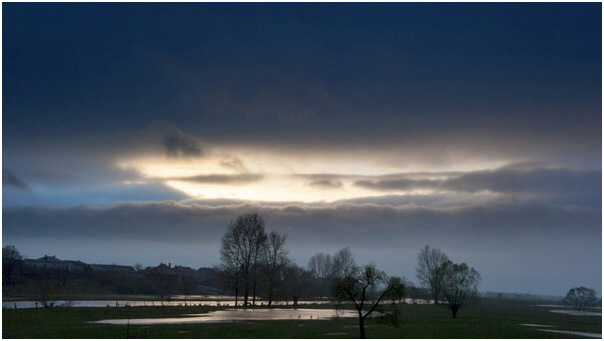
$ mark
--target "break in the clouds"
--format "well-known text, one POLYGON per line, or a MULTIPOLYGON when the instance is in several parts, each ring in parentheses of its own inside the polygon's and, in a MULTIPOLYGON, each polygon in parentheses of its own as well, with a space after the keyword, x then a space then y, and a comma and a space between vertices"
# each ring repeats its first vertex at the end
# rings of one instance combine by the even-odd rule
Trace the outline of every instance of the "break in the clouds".
POLYGON ((229 221, 248 211, 259 211, 273 229, 286 233, 292 257, 302 266, 311 255, 351 245, 359 260, 373 261, 390 272, 414 279, 413 264, 418 251, 426 242, 479 269, 484 280, 482 289, 562 294, 575 285, 601 286, 602 58, 601 3, 319 3, 307 4, 129 3, 3 4, 3 244, 14 244, 32 258, 45 253, 92 262, 143 263, 169 261, 205 267, 218 261, 218 243, 229 221))

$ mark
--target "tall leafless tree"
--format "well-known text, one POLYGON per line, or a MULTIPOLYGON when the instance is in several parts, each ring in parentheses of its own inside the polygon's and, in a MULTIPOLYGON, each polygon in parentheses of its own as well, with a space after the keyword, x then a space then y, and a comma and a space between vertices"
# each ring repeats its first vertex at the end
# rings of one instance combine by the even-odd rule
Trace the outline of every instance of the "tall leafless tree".
POLYGON ((286 237, 275 232, 271 232, 268 236, 264 250, 264 264, 266 269, 268 286, 268 306, 271 307, 274 295, 275 288, 279 277, 280 270, 288 263, 287 252, 284 247, 286 239, 286 237))
POLYGON ((317 253, 311 257, 308 263, 307 268, 315 278, 322 279, 326 278, 332 275, 333 271, 333 263, 331 255, 322 253, 317 253))
POLYGON ((293 302, 293 308, 296 309, 304 288, 307 284, 309 275, 308 272, 294 263, 292 263, 287 265, 284 269, 283 278, 284 276, 284 287, 286 292, 288 296, 292 298, 293 302))
POLYGON ((232 273, 234 280, 235 295, 238 296, 240 285, 243 295, 244 305, 247 305, 249 301, 250 291, 253 296, 253 301, 255 304, 256 285, 258 264, 260 259, 261 251, 266 240, 265 223, 263 219, 256 213, 251 213, 238 216, 236 221, 230 223, 226 232, 221 241, 221 257, 223 268, 232 273))
POLYGON ((416 274, 419 281, 422 285, 429 289, 435 304, 438 303, 438 299, 442 289, 442 265, 449 260, 446 254, 440 250, 427 245, 421 249, 417 259, 416 274))
POLYGON ((351 251, 349 247, 346 247, 338 251, 337 251, 333 257, 333 267, 332 265, 333 276, 337 278, 341 278, 345 277, 351 273, 354 269, 355 265, 354 256, 351 251))

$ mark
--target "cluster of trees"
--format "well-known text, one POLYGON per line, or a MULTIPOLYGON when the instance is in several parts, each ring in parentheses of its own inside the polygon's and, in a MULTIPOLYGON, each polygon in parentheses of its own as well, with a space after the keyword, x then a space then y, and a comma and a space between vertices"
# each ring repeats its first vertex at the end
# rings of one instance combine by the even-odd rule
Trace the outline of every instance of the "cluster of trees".
POLYGON ((264 220, 256 213, 242 215, 229 225, 226 234, 222 237, 220 254, 222 263, 219 269, 220 276, 231 289, 236 298, 235 305, 238 305, 239 297, 243 296, 243 305, 255 304, 259 290, 264 291, 268 300, 268 305, 271 306, 276 293, 278 281, 285 273, 294 272, 289 275, 295 275, 295 269, 291 269, 285 248, 285 237, 275 232, 266 233, 264 220))
POLYGON ((465 263, 456 264, 452 262, 444 252, 426 245, 420 252, 418 256, 416 269, 417 277, 422 285, 429 289, 435 305, 440 302, 441 298, 449 305, 453 318, 456 318, 458 310, 465 304, 471 301, 477 297, 477 287, 481 279, 479 273, 473 268, 468 267, 465 263))
MULTIPOLYGON (((243 298, 243 305, 256 305, 257 296, 267 300, 269 308, 276 298, 287 300, 291 298, 295 307, 302 294, 308 297, 330 297, 336 301, 352 304, 358 312, 360 336, 365 337, 364 322, 384 301, 399 302, 406 296, 419 293, 417 288, 403 278, 389 276, 372 264, 360 266, 356 264, 350 248, 344 248, 331 255, 318 252, 311 257, 305 270, 290 260, 285 245, 286 238, 278 233, 265 231, 265 221, 256 213, 240 215, 235 221, 230 223, 221 243, 221 259, 220 272, 224 285, 236 298, 235 304, 239 304, 239 297, 243 298)), ((464 263, 458 264, 451 262, 443 252, 425 245, 418 256, 417 275, 419 280, 429 290, 435 304, 441 302, 441 298, 449 304, 454 319, 459 309, 477 295, 477 286, 480 280, 478 272, 464 263)))

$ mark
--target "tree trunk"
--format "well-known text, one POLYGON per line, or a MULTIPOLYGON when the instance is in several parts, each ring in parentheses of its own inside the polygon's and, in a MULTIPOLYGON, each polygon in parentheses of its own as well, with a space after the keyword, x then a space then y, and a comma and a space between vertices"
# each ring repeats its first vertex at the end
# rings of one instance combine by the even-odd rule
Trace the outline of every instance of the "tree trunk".
POLYGON ((235 307, 237 307, 238 303, 238 297, 239 291, 238 293, 239 285, 238 275, 236 275, 235 280, 235 307))
POLYGON ((452 318, 456 318, 456 315, 459 308, 459 306, 455 305, 453 305, 451 306, 452 318))
POLYGON ((299 296, 294 295, 293 298, 293 308, 296 309, 297 309, 298 302, 299 296))
POLYGON ((359 320, 359 325, 360 337, 361 339, 365 339, 365 333, 364 322, 365 318, 361 317, 359 320))
POLYGON ((255 306, 256 296, 256 286, 257 282, 256 275, 256 268, 254 265, 253 278, 253 290, 252 297, 253 295, 252 302, 253 302, 252 305, 255 306))
POLYGON ((272 302, 272 285, 269 286, 268 301, 268 306, 270 309, 272 302))
POLYGON ((275 282, 274 277, 275 277, 273 273, 271 271, 269 278, 269 282, 268 303, 268 307, 271 307, 273 296, 273 288, 275 284, 273 283, 275 282))

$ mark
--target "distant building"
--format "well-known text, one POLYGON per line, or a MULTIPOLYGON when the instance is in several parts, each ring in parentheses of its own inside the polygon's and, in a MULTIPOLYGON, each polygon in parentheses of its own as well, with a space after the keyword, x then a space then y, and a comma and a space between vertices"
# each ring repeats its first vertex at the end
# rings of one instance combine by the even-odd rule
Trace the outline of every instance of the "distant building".
POLYGON ((128 274, 133 274, 137 271, 131 266, 120 265, 110 264, 111 265, 105 264, 91 264, 90 267, 93 271, 102 272, 114 272, 128 274))
POLYGON ((88 268, 89 267, 86 263, 79 261, 66 260, 62 262, 69 264, 67 265, 69 266, 69 270, 76 271, 82 271, 88 268))
POLYGON ((145 276, 149 278, 155 279, 168 280, 173 280, 175 281, 180 279, 178 273, 172 268, 170 263, 167 265, 161 262, 159 266, 153 267, 147 267, 145 270, 145 276))
POLYGON ((69 262, 60 260, 54 256, 44 255, 46 256, 36 259, 26 259, 25 262, 26 265, 38 268, 48 269, 71 270, 73 265, 69 262))
POLYGON ((195 270, 190 267, 182 266, 175 266, 173 269, 174 272, 178 277, 180 281, 184 280, 186 278, 192 278, 195 274, 195 270))

